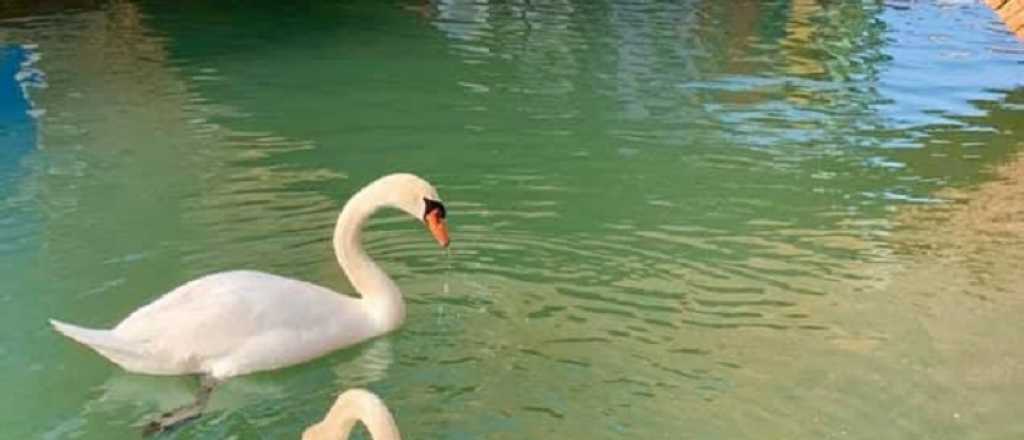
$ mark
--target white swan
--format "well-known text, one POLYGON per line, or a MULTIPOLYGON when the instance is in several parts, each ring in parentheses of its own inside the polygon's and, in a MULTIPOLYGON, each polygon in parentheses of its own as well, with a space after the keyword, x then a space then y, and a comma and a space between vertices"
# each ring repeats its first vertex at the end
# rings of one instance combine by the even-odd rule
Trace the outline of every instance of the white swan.
POLYGON ((307 428, 302 436, 302 440, 347 440, 356 421, 361 421, 366 427, 370 434, 372 440, 400 440, 400 434, 397 426, 390 412, 377 396, 371 392, 361 389, 351 389, 341 394, 323 420, 307 428))
POLYGON ((360 243, 361 229, 368 217, 381 207, 395 207, 423 221, 440 244, 447 247, 449 240, 444 220, 445 210, 435 189, 425 180, 410 174, 392 174, 374 181, 352 196, 338 216, 333 243, 338 262, 361 297, 346 296, 314 284, 255 271, 235 271, 210 274, 180 286, 151 303, 136 310, 111 330, 87 329, 54 320, 50 321, 57 331, 91 348, 128 371, 156 375, 200 374, 218 380, 248 373, 290 366, 392 331, 402 324, 405 313, 402 295, 396 284, 364 253, 360 243))

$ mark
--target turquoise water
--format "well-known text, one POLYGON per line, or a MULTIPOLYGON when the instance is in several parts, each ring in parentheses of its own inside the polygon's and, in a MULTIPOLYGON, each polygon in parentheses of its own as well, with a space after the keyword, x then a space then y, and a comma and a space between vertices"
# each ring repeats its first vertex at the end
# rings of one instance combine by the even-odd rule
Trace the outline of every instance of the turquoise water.
POLYGON ((450 253, 440 251, 421 227, 392 213, 372 221, 365 245, 405 290, 408 321, 398 333, 293 368, 235 379, 216 391, 208 414, 164 438, 293 438, 323 415, 336 393, 356 385, 377 391, 395 413, 404 435, 410 439, 555 438, 1003 439, 1024 435, 1021 302, 1019 213, 982 215, 999 201, 1024 201, 1014 189, 1024 137, 1024 49, 976 2, 649 1, 441 2, 234 2, 218 5, 115 1, 70 8, 12 7, 0 23, 0 323, 0 438, 134 438, 151 415, 189 402, 196 380, 130 375, 55 334, 45 322, 50 317, 104 327, 182 282, 212 271, 241 268, 264 270, 351 291, 331 254, 329 233, 345 198, 377 176, 394 171, 414 171, 435 183, 448 204, 453 243, 450 253))

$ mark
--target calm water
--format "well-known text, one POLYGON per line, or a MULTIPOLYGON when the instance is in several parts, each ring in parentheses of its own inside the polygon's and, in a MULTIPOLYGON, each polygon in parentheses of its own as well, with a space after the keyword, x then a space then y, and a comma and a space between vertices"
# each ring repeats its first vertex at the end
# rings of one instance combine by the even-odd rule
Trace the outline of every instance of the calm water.
POLYGON ((1024 374, 1023 207, 1024 46, 1010 37, 979 2, 655 1, 361 1, 350 2, 229 2, 217 7, 194 2, 86 2, 78 8, 17 7, 0 11, 0 354, 0 438, 133 438, 150 415, 188 402, 198 385, 191 379, 129 375, 50 331, 50 316, 90 326, 110 326, 130 311, 194 276, 232 268, 260 269, 352 291, 331 257, 330 234, 336 213, 350 194, 378 175, 406 169, 430 178, 448 202, 454 243, 450 254, 440 251, 421 227, 396 215, 383 215, 371 224, 366 245, 405 290, 410 311, 400 332, 301 366, 232 380, 215 394, 209 414, 165 438, 296 438, 344 388, 367 386, 386 399, 408 439, 640 438, 805 439, 1003 439, 1024 437, 1024 374))

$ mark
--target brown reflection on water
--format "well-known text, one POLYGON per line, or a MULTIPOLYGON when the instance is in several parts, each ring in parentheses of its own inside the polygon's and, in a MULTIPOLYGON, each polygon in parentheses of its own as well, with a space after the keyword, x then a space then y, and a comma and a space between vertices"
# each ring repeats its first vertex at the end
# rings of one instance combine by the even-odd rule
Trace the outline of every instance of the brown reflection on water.
POLYGON ((101 7, 104 1, 92 0, 0 0, 0 19, 20 18, 65 12, 69 10, 94 10, 101 7))
MULTIPOLYGON (((940 133, 936 138, 946 138, 945 144, 954 144, 964 151, 959 154, 965 157, 976 157, 966 144, 978 144, 973 149, 990 155, 1002 153, 1004 157, 994 157, 984 182, 968 186, 951 186, 938 192, 935 197, 950 202, 945 204, 910 207, 901 211, 896 219, 904 228, 895 243, 899 252, 967 270, 976 287, 988 287, 1010 292, 1021 267, 1019 261, 1024 249, 1020 246, 1024 240, 1024 157, 1020 153, 1024 143, 1013 135, 1019 126, 1021 105, 1024 101, 1024 89, 1019 89, 1008 94, 1004 102, 989 109, 987 115, 977 121, 976 126, 985 127, 988 136, 977 138, 967 138, 952 130, 940 133)), ((1004 295, 991 297, 979 294, 978 299, 996 301, 1012 299, 1004 295)))
POLYGON ((914 323, 920 327, 920 347, 906 347, 910 350, 928 349, 934 353, 934 362, 920 367, 921 373, 945 387, 948 393, 937 398, 947 401, 954 410, 951 416, 973 425, 988 426, 1008 439, 1024 431, 1018 415, 1024 407, 1019 397, 1024 390, 1024 336, 1015 328, 1024 314, 1024 214, 1024 155, 996 167, 994 179, 970 189, 950 189, 940 192, 940 196, 956 201, 951 206, 910 208, 901 212, 896 218, 909 229, 893 237, 897 248, 908 254, 905 266, 887 288, 890 298, 876 307, 880 317, 914 323))
MULTIPOLYGON (((948 413, 937 416, 959 426, 987 426, 993 438, 1010 438, 1024 431, 1024 425, 1017 416, 1024 407, 1019 397, 1024 390, 1024 336, 1016 329, 1024 309, 1024 155, 1016 153, 992 166, 991 179, 973 186, 942 189, 935 196, 950 202, 945 204, 901 207, 894 216, 895 231, 890 238, 898 268, 878 291, 860 296, 862 313, 847 319, 876 330, 882 338, 876 342, 866 342, 862 336, 846 347, 899 362, 922 381, 931 382, 939 392, 927 397, 933 408, 946 408, 948 413)), ((983 122, 1003 134, 1012 132, 1019 118, 1007 118, 1006 112, 993 111, 983 122)), ((1020 152, 1024 143, 992 134, 986 148, 1000 149, 1005 141, 1007 150, 1020 152)), ((1024 95, 1020 89, 1009 94, 1004 104, 1014 108, 1024 95)), ((956 138, 955 130, 939 133, 936 138, 956 138)))

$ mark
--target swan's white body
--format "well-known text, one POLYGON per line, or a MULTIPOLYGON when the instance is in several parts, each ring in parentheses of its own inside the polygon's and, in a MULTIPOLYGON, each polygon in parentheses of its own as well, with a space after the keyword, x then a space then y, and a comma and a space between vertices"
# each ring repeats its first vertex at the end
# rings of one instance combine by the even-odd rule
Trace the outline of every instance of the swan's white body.
POLYGON ((303 435, 301 440, 343 440, 348 439, 352 429, 357 421, 362 422, 367 428, 373 440, 400 440, 400 433, 391 413, 379 398, 371 392, 360 389, 352 389, 341 394, 322 421, 307 428, 303 435))
MULTIPOLYGON (((180 286, 151 303, 136 310, 111 330, 88 329, 52 320, 53 326, 68 337, 88 346, 128 371, 160 375, 205 374, 218 379, 293 365, 386 333, 400 327, 405 315, 402 294, 395 284, 361 249, 360 231, 367 218, 380 207, 392 206, 418 217, 424 211, 426 199, 438 201, 437 192, 425 181, 410 174, 396 174, 383 177, 365 187, 350 199, 339 216, 334 235, 334 246, 339 263, 361 297, 349 297, 314 284, 256 271, 233 271, 207 275, 180 286)), ((447 245, 446 232, 441 245, 447 245)))

